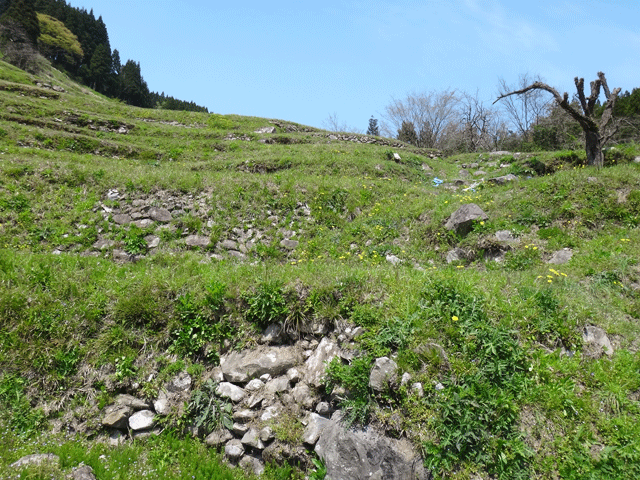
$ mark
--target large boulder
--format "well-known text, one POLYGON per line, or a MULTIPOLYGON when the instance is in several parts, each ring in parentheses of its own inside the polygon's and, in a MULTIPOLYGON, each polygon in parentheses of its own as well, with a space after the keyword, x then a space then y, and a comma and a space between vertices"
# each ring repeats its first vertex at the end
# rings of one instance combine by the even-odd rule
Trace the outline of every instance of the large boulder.
POLYGON ((456 233, 460 235, 465 235, 473 229, 473 222, 487 220, 488 218, 487 214, 477 205, 472 203, 463 205, 451 215, 445 224, 445 228, 449 230, 455 230, 456 233))
POLYGON ((425 480, 430 478, 428 471, 424 468, 422 460, 408 441, 394 439, 383 436, 370 427, 365 430, 361 429, 346 429, 336 417, 323 428, 315 447, 316 454, 324 460, 327 471, 326 480, 395 480, 416 479, 425 480))
POLYGON ((268 373, 273 377, 286 373, 287 370, 297 365, 301 362, 301 357, 299 352, 295 347, 287 346, 274 346, 272 347, 256 350, 245 350, 240 352, 234 351, 226 355, 221 358, 221 366, 223 375, 228 382, 239 383, 244 383, 268 373))

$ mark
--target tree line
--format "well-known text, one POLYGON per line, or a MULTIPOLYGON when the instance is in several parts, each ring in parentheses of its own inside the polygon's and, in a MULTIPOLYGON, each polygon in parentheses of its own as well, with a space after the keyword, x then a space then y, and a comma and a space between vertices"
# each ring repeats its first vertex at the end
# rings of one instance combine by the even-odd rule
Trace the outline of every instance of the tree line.
POLYGON ((73 7, 64 0, 0 0, 0 46, 5 60, 25 70, 34 71, 38 68, 38 53, 46 58, 56 67, 65 71, 76 80, 111 98, 118 98, 131 105, 142 107, 208 112, 208 108, 151 91, 141 73, 140 63, 130 59, 122 65, 118 49, 111 49, 107 28, 101 16, 96 19, 93 10, 73 7))
MULTIPOLYGON (((437 148, 448 154, 497 150, 538 151, 582 148, 587 143, 604 146, 606 142, 625 143, 640 141, 640 87, 620 94, 619 88, 610 92, 603 74, 598 73, 598 79, 591 83, 592 94, 587 98, 584 92, 584 80, 576 78, 576 93, 571 97, 565 94, 566 100, 553 88, 545 84, 539 76, 523 74, 514 85, 501 79, 497 88, 498 102, 488 103, 480 99, 478 93, 471 94, 454 90, 409 93, 403 98, 393 98, 383 111, 381 125, 372 117, 369 121, 368 134, 381 134, 423 148, 437 148), (601 142, 589 140, 597 131, 601 142), (601 98, 601 87, 605 96, 601 98)), ((335 121, 326 124, 331 129, 339 123, 335 121)), ((601 161, 593 157, 595 163, 601 161)))

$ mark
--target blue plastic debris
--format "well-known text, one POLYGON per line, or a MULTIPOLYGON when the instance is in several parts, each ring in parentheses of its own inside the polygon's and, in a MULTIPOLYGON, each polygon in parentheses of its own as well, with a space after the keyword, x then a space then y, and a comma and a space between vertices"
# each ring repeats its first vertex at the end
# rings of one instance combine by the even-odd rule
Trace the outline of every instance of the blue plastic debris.
POLYGON ((436 177, 433 179, 433 183, 435 187, 436 187, 443 183, 443 180, 440 179, 436 177))

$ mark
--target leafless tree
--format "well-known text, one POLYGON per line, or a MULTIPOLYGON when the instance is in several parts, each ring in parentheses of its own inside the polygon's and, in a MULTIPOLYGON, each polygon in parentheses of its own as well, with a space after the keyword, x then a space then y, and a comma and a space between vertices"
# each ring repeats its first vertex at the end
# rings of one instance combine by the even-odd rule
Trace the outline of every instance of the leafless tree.
POLYGON ((386 107, 383 117, 382 133, 389 137, 396 137, 402 128, 403 123, 411 123, 415 129, 417 136, 417 146, 429 148, 440 147, 443 143, 443 137, 450 124, 457 121, 458 117, 457 108, 460 101, 458 93, 454 90, 450 91, 408 94, 405 99, 392 99, 391 103, 386 107))
POLYGON ((322 121, 322 127, 328 131, 337 132, 342 132, 361 133, 361 130, 353 127, 349 127, 346 122, 340 121, 336 112, 335 112, 322 121))
POLYGON ((616 128, 611 128, 613 110, 620 88, 610 91, 604 73, 598 72, 598 79, 591 82, 591 96, 585 97, 584 89, 584 79, 575 77, 574 82, 576 86, 579 104, 583 111, 581 113, 578 107, 569 103, 569 96, 566 92, 561 96, 557 90, 544 83, 537 81, 521 89, 502 94, 495 102, 513 95, 522 95, 535 90, 547 91, 553 95, 557 104, 579 123, 585 135, 585 146, 588 165, 603 167, 604 158, 602 149, 615 133, 616 128), (599 122, 594 119, 594 110, 597 104, 601 88, 604 92, 606 100, 599 122))
POLYGON ((494 146, 495 140, 500 123, 497 113, 491 107, 487 107, 482 100, 479 99, 477 91, 473 96, 464 92, 462 96, 461 103, 459 108, 460 114, 461 132, 465 150, 471 152, 483 150, 491 150, 494 146))
POLYGON ((533 76, 526 73, 520 75, 516 85, 508 85, 504 79, 499 79, 498 95, 506 99, 502 103, 503 108, 507 116, 511 121, 518 134, 525 140, 530 140, 531 129, 546 112, 550 101, 540 92, 536 90, 529 90, 524 94, 517 97, 510 97, 504 94, 518 89, 522 89, 535 82, 541 84, 542 80, 539 75, 533 76))

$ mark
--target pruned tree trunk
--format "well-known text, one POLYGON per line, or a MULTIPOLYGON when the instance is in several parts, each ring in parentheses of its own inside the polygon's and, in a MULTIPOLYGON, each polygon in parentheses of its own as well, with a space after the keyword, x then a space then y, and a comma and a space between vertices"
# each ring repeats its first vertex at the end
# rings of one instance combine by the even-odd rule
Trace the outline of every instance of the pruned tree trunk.
POLYGON ((608 128, 611 122, 613 110, 620 88, 610 91, 604 73, 598 71, 598 79, 590 83, 591 95, 587 98, 584 93, 584 79, 576 76, 574 80, 582 112, 570 104, 566 91, 562 97, 557 90, 542 82, 536 82, 520 90, 513 91, 500 96, 494 103, 508 96, 522 94, 535 89, 544 90, 552 94, 559 106, 569 113, 581 126, 585 135, 585 145, 587 164, 601 168, 604 163, 603 148, 616 131, 608 128), (594 110, 597 103, 601 86, 604 92, 606 100, 603 113, 598 123, 593 117, 594 110))

